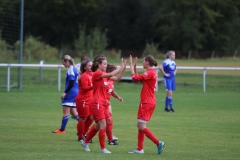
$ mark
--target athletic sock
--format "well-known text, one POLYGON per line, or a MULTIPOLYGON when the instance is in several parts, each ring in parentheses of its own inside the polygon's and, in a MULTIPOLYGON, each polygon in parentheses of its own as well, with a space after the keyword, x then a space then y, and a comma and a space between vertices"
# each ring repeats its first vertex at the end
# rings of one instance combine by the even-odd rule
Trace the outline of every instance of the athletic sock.
POLYGON ((99 138, 100 145, 101 149, 104 149, 105 147, 105 136, 106 130, 104 129, 100 129, 98 134, 99 138))
POLYGON ((78 138, 83 138, 84 135, 82 134, 84 134, 85 122, 86 121, 80 120, 79 119, 77 126, 78 134, 78 138))
POLYGON ((79 121, 79 117, 78 115, 74 118, 78 121, 79 121))
POLYGON ((69 116, 70 115, 66 115, 68 116, 62 117, 62 122, 60 130, 63 131, 64 131, 68 122, 69 116))
POLYGON ((93 125, 90 130, 87 134, 87 138, 83 141, 86 143, 90 143, 88 142, 95 136, 98 131, 98 130, 95 129, 95 125, 93 125))
POLYGON ((168 109, 168 97, 166 97, 165 100, 165 109, 168 109))
POLYGON ((138 146, 137 150, 142 150, 143 149, 144 137, 144 133, 140 130, 138 130, 138 146))
POLYGON ((89 129, 89 128, 93 121, 88 117, 85 122, 84 134, 85 133, 87 133, 89 129))
POLYGON ((106 134, 108 138, 109 143, 111 141, 112 141, 113 138, 112 133, 112 124, 107 124, 106 130, 106 134))
POLYGON ((151 131, 147 128, 145 128, 142 132, 153 142, 158 146, 159 141, 151 131))
POLYGON ((172 101, 172 97, 168 97, 168 101, 170 106, 170 109, 172 109, 172 103, 173 105, 172 101))

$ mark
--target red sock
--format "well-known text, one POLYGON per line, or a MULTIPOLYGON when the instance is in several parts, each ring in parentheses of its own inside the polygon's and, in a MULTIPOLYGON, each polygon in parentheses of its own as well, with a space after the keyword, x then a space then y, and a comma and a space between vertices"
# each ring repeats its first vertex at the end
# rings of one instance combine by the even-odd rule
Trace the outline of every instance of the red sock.
POLYGON ((100 129, 98 134, 99 138, 100 145, 101 149, 104 149, 105 147, 105 136, 106 130, 102 129, 100 129))
POLYGON ((145 128, 142 132, 153 142, 158 146, 159 141, 151 131, 147 128, 145 128))
POLYGON ((85 124, 84 133, 87 133, 89 129, 89 128, 93 121, 89 118, 87 118, 87 121, 86 119, 85 124))
POLYGON ((108 142, 112 141, 113 138, 112 133, 112 124, 107 124, 106 130, 106 134, 108 138, 108 142))
POLYGON ((93 125, 90 130, 87 134, 87 138, 83 141, 86 143, 87 143, 95 136, 98 131, 98 130, 95 129, 95 125, 93 125))
POLYGON ((144 137, 144 133, 140 130, 138 130, 138 146, 137 150, 142 150, 143 148, 144 137))
POLYGON ((85 123, 85 121, 79 120, 77 126, 78 134, 78 138, 83 138, 84 129, 85 123))

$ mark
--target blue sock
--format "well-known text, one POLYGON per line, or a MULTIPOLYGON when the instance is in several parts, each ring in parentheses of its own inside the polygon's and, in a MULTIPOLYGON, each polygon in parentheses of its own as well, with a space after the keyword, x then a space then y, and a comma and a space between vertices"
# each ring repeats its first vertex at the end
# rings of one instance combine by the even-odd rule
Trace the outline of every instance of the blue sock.
POLYGON ((165 109, 168 109, 168 97, 166 97, 165 102, 165 109))
POLYGON ((78 115, 74 118, 78 121, 79 121, 79 117, 78 115))
POLYGON ((168 101, 170 106, 170 109, 174 108, 171 106, 173 106, 172 97, 168 97, 168 101))
POLYGON ((65 130, 67 123, 68 123, 69 115, 68 115, 62 118, 62 124, 60 129, 61 131, 65 130))

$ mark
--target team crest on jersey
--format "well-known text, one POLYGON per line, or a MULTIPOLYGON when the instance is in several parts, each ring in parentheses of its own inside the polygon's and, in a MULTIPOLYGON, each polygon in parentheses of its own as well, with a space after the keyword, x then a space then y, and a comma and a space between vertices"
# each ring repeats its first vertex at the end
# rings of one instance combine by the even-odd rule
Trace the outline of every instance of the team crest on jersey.
POLYGON ((148 73, 146 72, 143 74, 146 76, 148 76, 148 73))
POLYGON ((104 86, 107 86, 108 84, 108 82, 104 82, 104 86))

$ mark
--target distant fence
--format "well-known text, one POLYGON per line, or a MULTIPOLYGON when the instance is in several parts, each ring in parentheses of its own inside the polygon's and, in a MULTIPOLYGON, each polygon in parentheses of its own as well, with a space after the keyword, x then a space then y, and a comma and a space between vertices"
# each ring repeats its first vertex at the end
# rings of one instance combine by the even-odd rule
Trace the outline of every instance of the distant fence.
MULTIPOLYGON (((10 84, 10 75, 11 67, 34 67, 39 68, 40 74, 40 79, 42 75, 41 74, 42 68, 57 68, 58 70, 58 91, 60 91, 61 87, 61 68, 65 68, 64 67, 63 65, 47 64, 44 64, 40 62, 40 64, 4 64, 2 63, 1 62, 0 67, 7 67, 7 83, 5 87, 7 88, 7 92, 9 92, 11 87, 10 84)), ((203 92, 206 92, 206 71, 209 70, 239 70, 240 72, 240 68, 226 67, 202 67, 184 66, 177 66, 177 69, 180 70, 202 70, 203 72, 203 92)), ((131 80, 131 77, 122 77, 122 80, 131 80)), ((158 76, 159 72, 158 68, 155 68, 157 74, 158 76)), ((156 83, 156 91, 158 91, 158 83, 156 83)), ((162 78, 158 78, 158 81, 163 81, 163 79, 162 78)), ((137 66, 137 68, 144 68, 141 66, 137 66)), ((130 68, 130 66, 127 66, 127 68, 130 68)))

